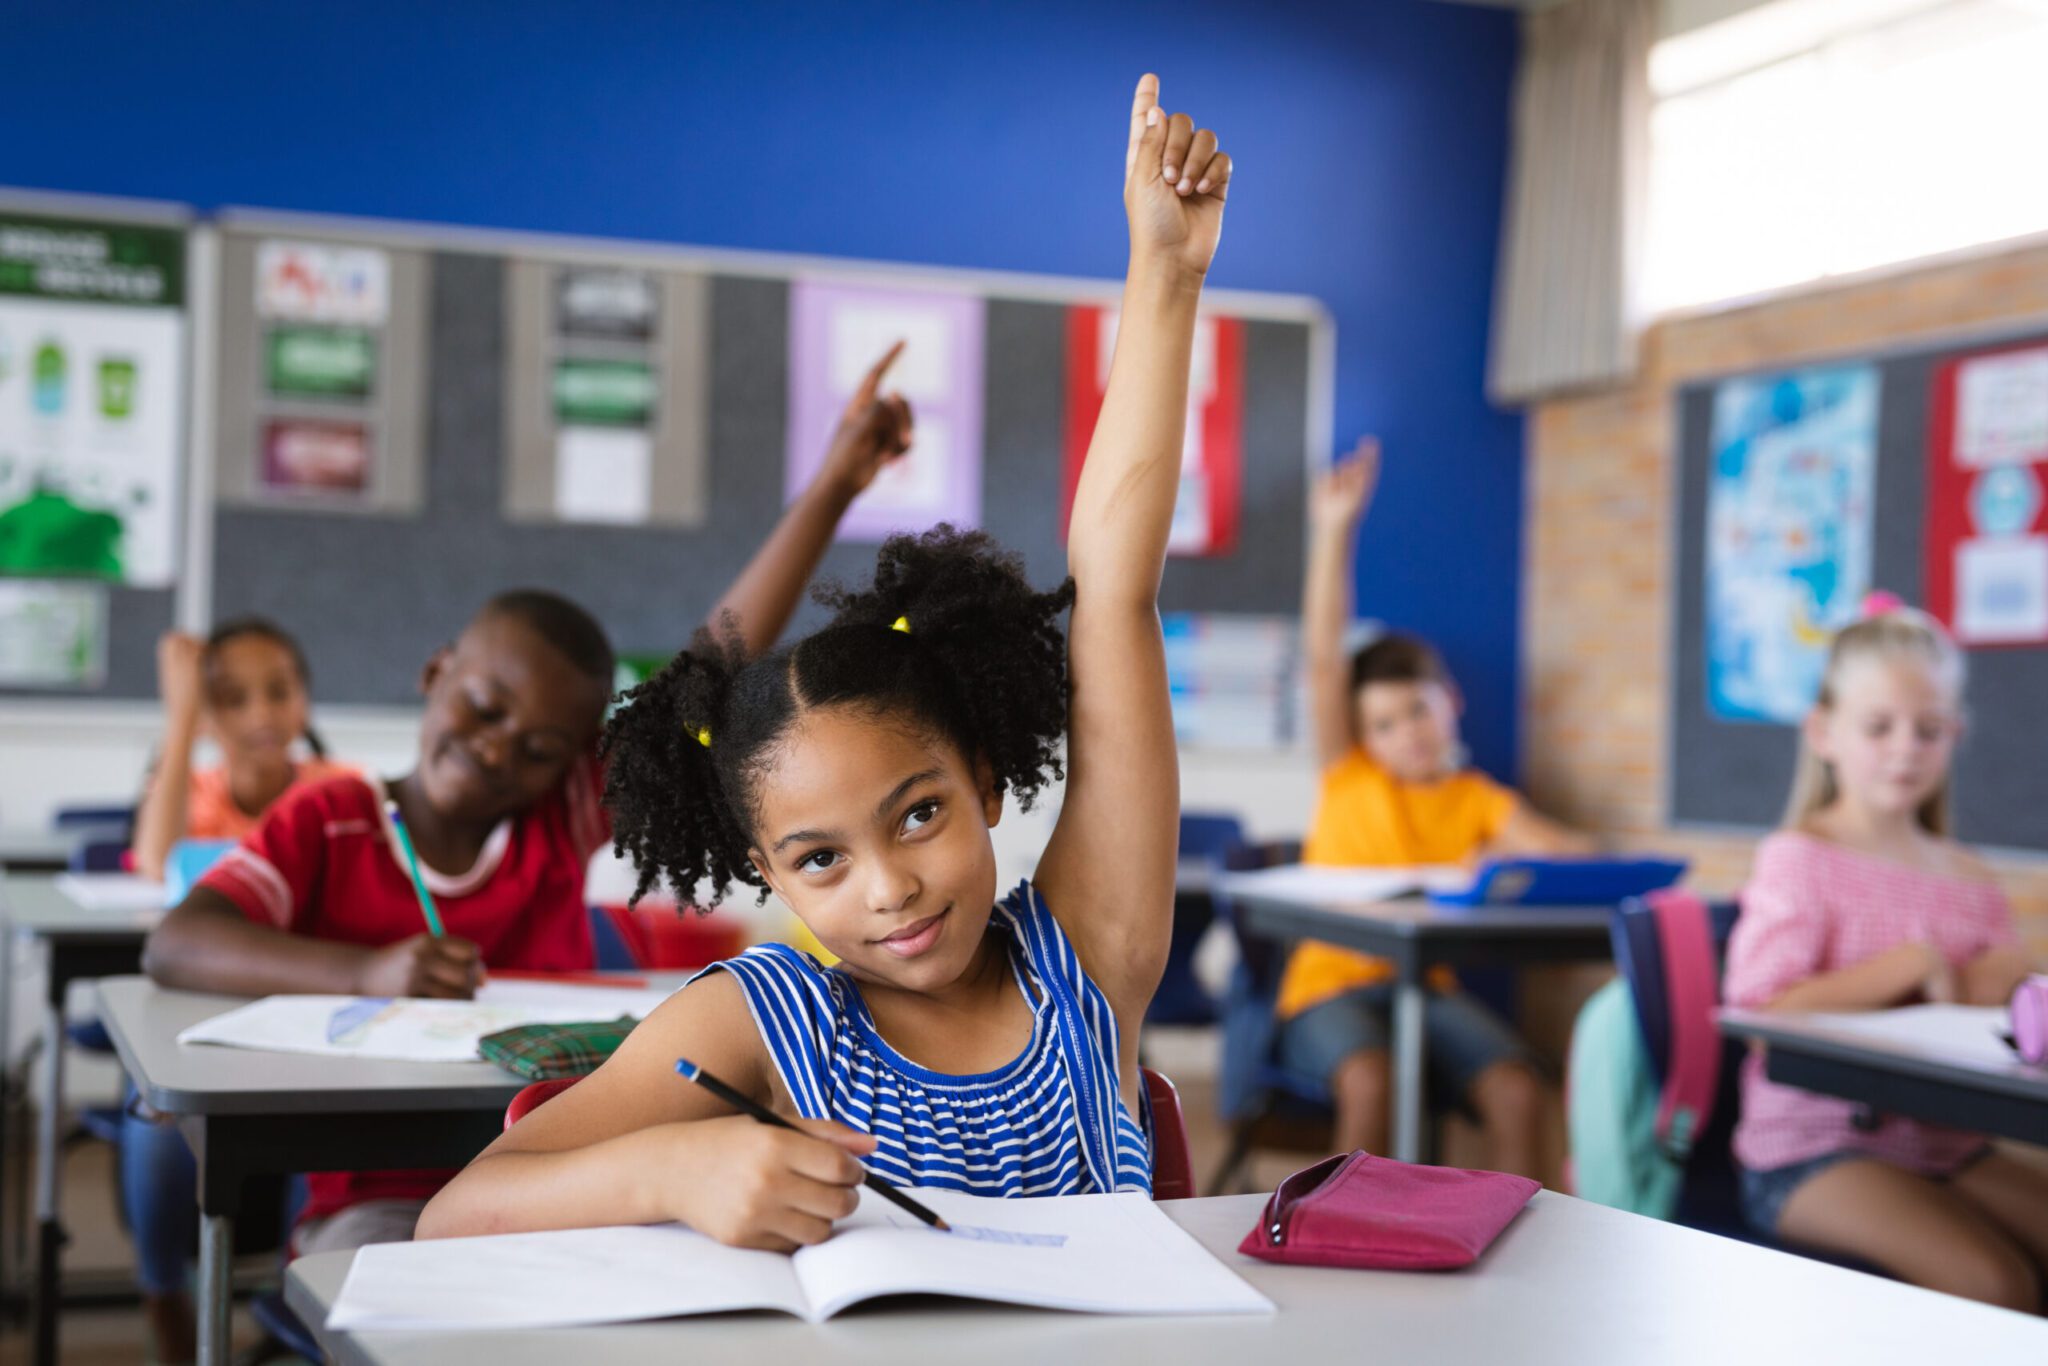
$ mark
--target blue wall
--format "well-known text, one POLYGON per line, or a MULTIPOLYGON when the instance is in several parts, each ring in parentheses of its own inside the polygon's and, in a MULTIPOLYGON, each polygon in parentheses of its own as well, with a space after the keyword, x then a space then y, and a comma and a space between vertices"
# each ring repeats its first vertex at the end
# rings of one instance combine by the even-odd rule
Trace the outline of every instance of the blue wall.
POLYGON ((1512 13, 1430 0, 1076 3, 691 5, 678 1, 350 0, 330 5, 69 1, 12 7, 2 27, 0 183, 47 188, 909 261, 1095 276, 1120 275, 1125 244, 1118 191, 1129 85, 1144 68, 1163 73, 1166 102, 1220 129, 1241 168, 1213 284, 1317 295, 1338 323, 1337 435, 1380 432, 1389 464, 1359 558, 1361 609, 1439 640, 1469 695, 1468 737, 1480 763, 1505 774, 1514 764, 1522 473, 1520 421, 1485 404, 1482 384, 1516 35, 1512 13))

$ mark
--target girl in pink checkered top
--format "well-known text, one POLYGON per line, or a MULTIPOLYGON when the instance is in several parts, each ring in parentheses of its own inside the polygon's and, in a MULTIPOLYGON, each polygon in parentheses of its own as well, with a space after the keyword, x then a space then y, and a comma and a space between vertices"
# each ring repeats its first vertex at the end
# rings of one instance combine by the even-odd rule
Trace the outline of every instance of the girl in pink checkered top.
MULTIPOLYGON (((2031 965, 2018 939, 2010 907, 1985 864, 1947 836, 1949 765, 1962 728, 1963 658, 1934 620, 1887 598, 1834 640, 1816 705, 1804 723, 1799 765, 1785 827, 1761 843, 1729 953, 1724 995, 1734 1006, 1791 1011, 1874 1011, 1920 1001, 2003 1004, 2031 965)), ((2048 1256, 2048 1174, 1992 1150, 1982 1136, 1895 1116, 1869 1115, 1847 1102, 1772 1083, 1755 1055, 1746 1062, 1735 1153, 1742 1168, 1745 1212, 1753 1225, 1784 1240, 1866 1260, 1909 1282, 2029 1312, 2039 1311, 2048 1256)))

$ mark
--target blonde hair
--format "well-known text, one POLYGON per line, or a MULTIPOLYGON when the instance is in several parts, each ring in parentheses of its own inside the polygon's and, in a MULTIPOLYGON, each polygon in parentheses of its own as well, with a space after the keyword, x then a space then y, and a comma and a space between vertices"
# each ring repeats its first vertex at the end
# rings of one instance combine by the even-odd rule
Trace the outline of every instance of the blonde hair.
MULTIPOLYGON (((1831 644, 1814 709, 1831 710, 1836 703, 1840 678, 1846 665, 1861 659, 1910 660, 1923 664, 1946 681, 1960 704, 1966 673, 1963 655, 1940 624, 1926 613, 1902 605, 1889 607, 1840 630, 1831 644)), ((1783 825, 1798 828, 1815 812, 1833 803, 1841 793, 1832 766, 1814 752, 1802 729, 1799 756, 1783 825)), ((1939 786, 1921 804, 1915 815, 1922 827, 1938 836, 1950 833, 1950 778, 1945 774, 1939 786)))

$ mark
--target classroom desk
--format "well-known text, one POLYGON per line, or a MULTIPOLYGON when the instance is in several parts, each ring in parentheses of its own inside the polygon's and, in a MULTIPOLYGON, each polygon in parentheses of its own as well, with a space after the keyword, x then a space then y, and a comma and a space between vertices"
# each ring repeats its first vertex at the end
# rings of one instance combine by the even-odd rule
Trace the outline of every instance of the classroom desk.
POLYGON ((1488 964, 1518 966, 1539 962, 1604 960, 1610 957, 1610 907, 1446 906, 1418 896, 1377 902, 1335 901, 1304 894, 1282 882, 1289 868, 1220 874, 1215 885, 1228 896, 1247 931, 1277 939, 1311 938, 1392 960, 1396 969, 1392 1023, 1394 1066, 1394 1156, 1403 1161, 1425 1161, 1426 1104, 1425 977, 1429 967, 1488 964))
POLYGON ((1248 1361, 1342 1364, 1362 1361, 1454 1364, 1726 1366, 1730 1363, 1854 1361, 1860 1366, 1925 1366, 1931 1352, 1945 1352, 1978 1366, 2048 1361, 2048 1322, 1545 1192, 1519 1216, 1476 1268, 1454 1273, 1367 1272, 1268 1265, 1234 1252, 1263 1205, 1261 1195, 1166 1202, 1161 1208, 1278 1305, 1276 1315, 1159 1318, 1069 1314, 913 1298, 855 1310, 816 1327, 779 1314, 754 1313, 592 1328, 504 1333, 328 1333, 323 1324, 355 1253, 320 1254, 293 1263, 285 1297, 334 1361, 350 1366, 522 1366, 569 1362, 624 1366, 741 1362, 875 1363, 879 1366, 1119 1366, 1147 1362, 1187 1366, 1241 1366, 1248 1361))
POLYGON ((1874 1025, 1839 1016, 1727 1009, 1719 1015, 1721 1030, 1731 1037, 1765 1044, 1765 1074, 1773 1081, 1865 1104, 1877 1110, 2034 1143, 2048 1143, 2048 1068, 2029 1066, 1994 1036, 1959 1040, 1953 1031, 1930 1032, 1925 1039, 1902 1037, 1895 1018, 1902 1012, 1873 1012, 1874 1025))
POLYGON ((11 873, 0 879, 0 1060, 11 1059, 9 1032, 16 942, 23 939, 42 942, 48 953, 42 1032, 46 1061, 37 1103, 34 1176, 37 1229, 34 1316, 34 1362, 49 1366, 57 1360, 57 1333, 60 1305, 60 1253, 66 1238, 61 1222, 59 1133, 65 1101, 64 1078, 65 998, 72 981, 137 971, 143 941, 162 913, 81 906, 59 890, 52 875, 18 876, 11 873))
POLYGON ((65 870, 73 851, 92 832, 88 830, 66 829, 0 828, 0 867, 11 873, 53 873, 65 870))
MULTIPOLYGON (((503 1111, 527 1083, 489 1063, 415 1063, 283 1054, 177 1043, 179 1031, 245 1003, 247 998, 165 990, 141 977, 114 977, 99 983, 102 1014, 128 1074, 150 1107, 175 1117, 197 1160, 202 1227, 198 1308, 200 1362, 218 1366, 227 1361, 233 1228, 247 1178, 310 1171, 464 1166, 502 1130, 503 1111)), ((655 986, 678 988, 688 974, 642 974, 655 986)))

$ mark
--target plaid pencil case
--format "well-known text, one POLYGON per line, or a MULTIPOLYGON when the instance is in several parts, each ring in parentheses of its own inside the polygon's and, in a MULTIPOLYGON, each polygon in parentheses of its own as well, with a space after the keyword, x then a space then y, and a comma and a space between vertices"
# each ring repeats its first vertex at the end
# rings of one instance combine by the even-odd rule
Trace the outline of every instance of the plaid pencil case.
POLYGON ((621 1044, 637 1023, 630 1016, 608 1021, 521 1025, 483 1036, 477 1047, 481 1057, 527 1080, 540 1081, 587 1075, 601 1065, 621 1044))

